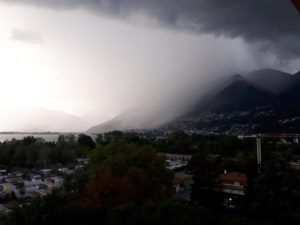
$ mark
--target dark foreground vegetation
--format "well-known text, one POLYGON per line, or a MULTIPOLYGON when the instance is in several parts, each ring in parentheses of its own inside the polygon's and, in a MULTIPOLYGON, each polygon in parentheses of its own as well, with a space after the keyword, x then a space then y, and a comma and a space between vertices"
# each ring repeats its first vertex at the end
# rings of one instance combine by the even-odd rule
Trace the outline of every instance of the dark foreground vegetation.
POLYGON ((300 146, 296 143, 278 143, 278 140, 263 140, 263 162, 262 173, 258 174, 256 159, 256 152, 253 140, 240 140, 236 137, 226 136, 214 136, 188 135, 181 131, 170 134, 166 139, 145 138, 133 133, 113 132, 98 136, 95 142, 87 135, 80 135, 78 139, 71 137, 60 137, 57 143, 51 143, 29 137, 19 141, 14 140, 0 144, 0 162, 2 167, 9 170, 16 168, 26 170, 38 169, 43 167, 54 168, 64 166, 72 168, 76 158, 88 157, 89 161, 84 167, 76 170, 73 174, 64 175, 65 179, 64 187, 60 190, 56 190, 47 196, 16 201, 12 203, 11 212, 1 218, 2 224, 43 225, 49 224, 82 225, 100 224, 123 225, 161 224, 184 225, 188 224, 253 225, 300 224, 300 174, 298 170, 291 167, 291 162, 296 162, 300 157, 300 146), (193 179, 191 202, 174 196, 173 185, 174 171, 166 170, 165 159, 159 156, 158 152, 193 154, 192 158, 185 169, 186 173, 191 175, 193 179), (229 207, 224 204, 225 194, 221 192, 218 177, 223 171, 245 173, 248 179, 245 195, 234 202, 235 207, 229 207))

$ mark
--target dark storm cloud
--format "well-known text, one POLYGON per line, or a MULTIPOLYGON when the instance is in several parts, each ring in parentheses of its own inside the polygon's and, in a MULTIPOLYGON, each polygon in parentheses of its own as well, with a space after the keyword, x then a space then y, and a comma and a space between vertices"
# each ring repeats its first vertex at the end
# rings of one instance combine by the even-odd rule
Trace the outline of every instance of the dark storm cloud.
POLYGON ((33 31, 27 30, 13 29, 11 32, 11 40, 18 41, 20 41, 35 44, 42 44, 44 43, 43 39, 39 33, 33 31))
POLYGON ((0 0, 0 1, 10 3, 29 3, 41 6, 51 7, 57 9, 61 9, 84 8, 99 13, 121 18, 127 18, 139 14, 146 15, 154 19, 162 25, 166 25, 173 28, 186 30, 195 32, 208 33, 234 38, 235 37, 241 37, 246 41, 252 43, 265 50, 274 53, 281 58, 299 58, 300 54, 300 47, 299 43, 300 37, 300 17, 290 0, 0 0))

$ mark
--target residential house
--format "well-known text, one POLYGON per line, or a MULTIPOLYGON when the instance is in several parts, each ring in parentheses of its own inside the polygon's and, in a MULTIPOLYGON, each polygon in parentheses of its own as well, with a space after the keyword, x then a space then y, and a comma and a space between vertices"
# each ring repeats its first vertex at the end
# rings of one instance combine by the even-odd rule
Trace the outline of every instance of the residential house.
POLYGON ((224 174, 219 175, 217 179, 217 180, 220 185, 220 189, 217 190, 220 191, 224 193, 224 206, 228 208, 234 208, 239 205, 241 205, 243 201, 243 197, 245 196, 245 191, 247 184, 247 175, 243 173, 235 172, 231 172, 227 173, 225 170, 224 174))
POLYGON ((3 195, 7 195, 16 194, 14 195, 18 198, 21 197, 21 196, 18 189, 16 188, 18 187, 10 183, 1 183, 0 186, 0 193, 2 193, 3 195))
POLYGON ((182 154, 166 153, 159 153, 159 155, 164 157, 168 159, 169 160, 176 160, 187 161, 191 160, 192 156, 193 155, 187 154, 182 154))
POLYGON ((48 186, 48 190, 51 191, 53 191, 55 189, 60 189, 63 185, 64 179, 60 177, 57 176, 55 177, 46 178, 44 181, 47 186, 48 186))

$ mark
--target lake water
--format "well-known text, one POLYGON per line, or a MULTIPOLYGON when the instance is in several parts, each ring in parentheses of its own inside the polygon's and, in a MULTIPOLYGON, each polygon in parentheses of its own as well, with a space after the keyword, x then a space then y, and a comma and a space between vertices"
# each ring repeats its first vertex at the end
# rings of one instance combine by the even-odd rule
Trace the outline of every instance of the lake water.
POLYGON ((16 140, 20 140, 24 138, 25 137, 30 136, 34 136, 36 138, 41 138, 48 142, 56 142, 60 134, 33 134, 27 133, 25 134, 19 133, 15 134, 0 134, 0 142, 3 142, 7 140, 9 141, 13 139, 14 137, 16 140))
MULTIPOLYGON (((55 133, 51 134, 37 133, 11 133, 7 134, 3 133, 0 133, 0 142, 3 142, 7 140, 9 141, 13 139, 20 140, 28 136, 32 136, 36 138, 41 138, 45 140, 47 142, 55 142, 57 141, 59 136, 62 135, 67 136, 74 135, 76 139, 77 138, 79 134, 73 133, 74 134, 60 133, 62 134, 55 133)), ((88 135, 95 141, 97 136, 95 135, 88 135)))

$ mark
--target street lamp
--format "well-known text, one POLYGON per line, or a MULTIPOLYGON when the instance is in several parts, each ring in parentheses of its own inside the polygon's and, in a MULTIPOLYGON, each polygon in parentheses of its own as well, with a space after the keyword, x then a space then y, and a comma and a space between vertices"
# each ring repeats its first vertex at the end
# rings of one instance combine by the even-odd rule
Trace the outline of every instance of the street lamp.
POLYGON ((230 196, 229 201, 229 208, 233 207, 232 206, 232 198, 230 196))

